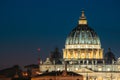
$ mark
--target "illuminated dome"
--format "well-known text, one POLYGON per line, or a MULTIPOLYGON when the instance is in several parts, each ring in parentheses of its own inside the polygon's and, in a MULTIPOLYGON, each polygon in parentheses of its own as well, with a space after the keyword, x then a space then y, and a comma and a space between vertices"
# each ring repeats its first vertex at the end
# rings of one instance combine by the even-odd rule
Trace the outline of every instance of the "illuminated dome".
POLYGON ((88 26, 86 18, 84 14, 84 11, 82 11, 82 14, 78 22, 80 24, 76 25, 78 26, 76 27, 71 31, 66 40, 66 44, 65 47, 69 49, 72 48, 99 48, 100 50, 101 47, 100 40, 97 34, 93 29, 88 26))

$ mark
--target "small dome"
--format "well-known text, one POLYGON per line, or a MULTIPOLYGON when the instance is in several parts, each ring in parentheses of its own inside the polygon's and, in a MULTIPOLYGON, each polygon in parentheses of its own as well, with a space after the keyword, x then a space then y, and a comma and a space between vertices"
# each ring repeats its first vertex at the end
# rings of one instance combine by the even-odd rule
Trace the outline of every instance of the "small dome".
POLYGON ((117 64, 120 64, 120 56, 117 60, 117 64))
POLYGON ((56 64, 61 64, 62 63, 61 60, 62 56, 61 53, 60 53, 58 48, 56 47, 54 51, 52 52, 51 53, 50 57, 50 61, 56 64))
POLYGON ((107 53, 106 53, 104 58, 105 58, 106 63, 112 63, 113 60, 116 61, 116 57, 115 56, 111 51, 110 47, 107 53))

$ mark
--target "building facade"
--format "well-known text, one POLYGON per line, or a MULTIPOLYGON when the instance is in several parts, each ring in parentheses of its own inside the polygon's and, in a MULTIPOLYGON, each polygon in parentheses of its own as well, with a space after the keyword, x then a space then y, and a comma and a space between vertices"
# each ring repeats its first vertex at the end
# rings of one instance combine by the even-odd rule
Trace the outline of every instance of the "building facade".
POLYGON ((46 71, 50 72, 55 71, 63 71, 65 66, 65 63, 67 63, 67 71, 71 71, 79 74, 83 76, 83 80, 120 80, 120 58, 116 59, 114 55, 109 48, 109 52, 104 56, 103 52, 103 48, 101 48, 101 44, 100 39, 96 32, 90 27, 89 26, 87 22, 86 16, 85 15, 83 10, 80 19, 78 21, 78 25, 71 31, 66 40, 65 47, 63 50, 63 58, 57 59, 62 62, 60 63, 56 63, 56 60, 52 60, 52 62, 48 57, 43 63, 41 60, 40 64, 40 68, 39 68, 41 73, 44 73, 46 71))

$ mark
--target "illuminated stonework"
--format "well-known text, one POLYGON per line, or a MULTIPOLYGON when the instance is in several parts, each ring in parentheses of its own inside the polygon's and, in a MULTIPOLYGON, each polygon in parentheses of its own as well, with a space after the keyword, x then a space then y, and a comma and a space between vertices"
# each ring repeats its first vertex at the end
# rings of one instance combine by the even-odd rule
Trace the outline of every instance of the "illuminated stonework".
POLYGON ((81 25, 84 25, 82 24, 86 25, 87 23, 86 16, 85 18, 84 11, 82 11, 82 14, 78 23, 81 25))
MULTIPOLYGON (((101 45, 100 40, 98 36, 94 30, 88 26, 86 18, 84 14, 84 11, 82 11, 82 14, 78 23, 77 27, 76 27, 71 31, 66 40, 65 47, 63 50, 63 58, 61 58, 57 57, 57 61, 55 58, 54 61, 51 61, 51 59, 47 58, 46 61, 40 62, 40 72, 44 74, 46 72, 52 72, 56 71, 60 72, 65 70, 69 72, 71 72, 71 71, 79 74, 83 76, 83 79, 76 79, 75 76, 71 76, 73 77, 72 79, 69 75, 69 79, 68 78, 64 78, 64 80, 116 80, 120 80, 120 58, 116 59, 115 55, 114 55, 109 48, 108 52, 103 56, 103 50, 101 47, 101 45)), ((58 74, 55 74, 55 77, 41 76, 33 78, 32 80, 58 80, 58 79, 56 76, 57 75, 61 73, 56 73, 58 74)), ((59 80, 63 80, 63 78, 59 78, 60 79, 59 80)), ((57 55, 59 55, 55 53, 55 57, 57 55)))
POLYGON ((71 31, 66 40, 65 49, 63 49, 63 57, 65 60, 78 59, 103 59, 103 48, 102 50, 100 40, 97 34, 93 29, 88 26, 86 17, 85 16, 84 11, 82 11, 82 14, 79 21, 78 22, 77 28, 76 26, 72 31, 71 31))
POLYGON ((66 51, 65 49, 63 53, 65 54, 63 55, 65 60, 76 59, 103 59, 103 57, 102 52, 104 52, 100 50, 102 49, 66 49, 66 51))
POLYGON ((100 45, 93 45, 81 44, 82 45, 77 44, 75 45, 65 45, 65 48, 68 49, 81 49, 79 48, 84 49, 86 48, 87 49, 101 49, 100 45))

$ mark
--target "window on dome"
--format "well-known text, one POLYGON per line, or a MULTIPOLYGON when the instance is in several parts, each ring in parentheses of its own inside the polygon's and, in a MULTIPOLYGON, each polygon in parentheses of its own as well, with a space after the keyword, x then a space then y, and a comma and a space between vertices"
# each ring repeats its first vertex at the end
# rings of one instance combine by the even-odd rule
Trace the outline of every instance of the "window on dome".
POLYGON ((84 40, 82 40, 82 43, 84 43, 84 40))
POLYGON ((81 59, 84 59, 85 58, 85 54, 83 52, 81 55, 81 59))
POLYGON ((89 32, 88 37, 91 37, 91 34, 89 32))
POLYGON ((84 38, 84 32, 82 32, 82 38, 84 38))
POLYGON ((72 44, 72 37, 70 40, 70 44, 72 44))
POLYGON ((78 36, 76 39, 76 45, 78 42, 78 36))
POLYGON ((96 40, 94 40, 94 44, 96 44, 96 40))

